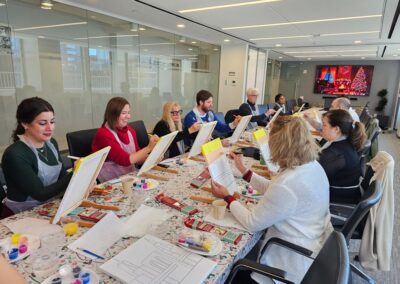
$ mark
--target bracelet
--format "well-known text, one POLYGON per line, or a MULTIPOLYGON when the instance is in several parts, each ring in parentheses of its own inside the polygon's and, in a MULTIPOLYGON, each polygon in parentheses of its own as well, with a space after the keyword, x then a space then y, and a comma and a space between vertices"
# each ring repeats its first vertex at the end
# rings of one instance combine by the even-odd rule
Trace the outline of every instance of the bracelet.
POLYGON ((236 198, 235 197, 231 195, 228 195, 224 197, 224 199, 227 203, 227 207, 228 209, 230 208, 230 204, 234 201, 236 201, 236 198))

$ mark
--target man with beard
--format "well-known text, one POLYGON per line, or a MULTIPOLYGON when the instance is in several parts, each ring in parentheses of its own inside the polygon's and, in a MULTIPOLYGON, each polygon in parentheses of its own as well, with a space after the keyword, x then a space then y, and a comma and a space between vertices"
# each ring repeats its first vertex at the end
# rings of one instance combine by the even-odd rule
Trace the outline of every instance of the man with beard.
POLYGON ((219 120, 218 118, 211 109, 213 104, 213 95, 209 91, 205 90, 200 90, 196 96, 196 101, 197 105, 185 116, 184 121, 184 127, 190 128, 194 122, 205 123, 214 121, 218 121, 217 122, 215 129, 218 133, 216 136, 214 132, 212 137, 219 136, 224 136, 232 131, 238 124, 240 120, 241 116, 236 116, 233 122, 227 124, 223 121, 219 120))

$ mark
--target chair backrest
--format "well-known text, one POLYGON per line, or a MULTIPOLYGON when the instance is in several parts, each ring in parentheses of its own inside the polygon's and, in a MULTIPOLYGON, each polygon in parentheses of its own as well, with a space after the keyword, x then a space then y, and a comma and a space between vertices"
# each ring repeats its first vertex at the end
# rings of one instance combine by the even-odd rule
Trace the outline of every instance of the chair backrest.
MULTIPOLYGON (((343 226, 341 230, 348 244, 352 236, 358 225, 362 222, 364 218, 372 207, 379 202, 382 197, 383 192, 382 187, 378 187, 374 180, 368 187, 368 188, 364 193, 361 200, 353 211, 352 213, 343 226)), ((368 175, 368 170, 367 173, 368 175)))
POLYGON ((136 132, 139 146, 141 149, 145 147, 149 144, 149 137, 144 123, 143 120, 136 120, 138 121, 130 122, 129 124, 135 131, 136 132))
POLYGON ((72 132, 67 133, 66 136, 67 141, 70 155, 76 156, 79 157, 84 157, 88 155, 92 152, 91 146, 95 135, 97 131, 96 127, 95 129, 91 129, 83 130, 72 132))
POLYGON ((297 106, 301 107, 303 103, 303 99, 301 98, 297 98, 297 106))
POLYGON ((258 104, 258 109, 260 114, 265 113, 268 111, 268 105, 264 104, 258 104))
POLYGON ((239 110, 237 109, 231 109, 233 110, 228 110, 226 114, 225 115, 225 122, 228 124, 235 120, 235 115, 238 115, 239 114, 239 110))
POLYGON ((308 270, 301 282, 303 284, 313 284, 317 283, 332 284, 348 284, 350 279, 350 264, 347 246, 345 239, 342 233, 335 231, 333 231, 323 246, 308 270))
POLYGON ((223 112, 216 112, 214 113, 217 119, 221 121, 225 121, 223 112))
POLYGON ((297 101, 295 99, 291 99, 286 102, 286 107, 288 111, 293 111, 294 106, 297 106, 297 101))
POLYGON ((362 175, 365 176, 366 166, 368 156, 369 157, 371 149, 371 141, 368 139, 367 139, 364 144, 363 146, 358 152, 360 159, 360 164, 362 172, 362 175))

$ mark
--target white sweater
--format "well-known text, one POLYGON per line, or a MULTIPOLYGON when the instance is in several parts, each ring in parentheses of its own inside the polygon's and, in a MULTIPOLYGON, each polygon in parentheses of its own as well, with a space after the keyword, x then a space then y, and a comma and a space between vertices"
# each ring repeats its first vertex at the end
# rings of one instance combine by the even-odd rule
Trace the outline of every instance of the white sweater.
MULTIPOLYGON (((243 226, 251 232, 259 231, 268 228, 265 238, 265 242, 272 237, 278 237, 309 249, 317 255, 325 240, 333 230, 330 222, 329 203, 329 182, 323 169, 318 162, 314 161, 292 169, 286 170, 279 174, 273 181, 269 181, 253 173, 250 183, 255 189, 264 193, 263 199, 250 211, 238 201, 231 202, 230 210, 243 226)), ((288 278, 298 284, 308 269, 312 261, 288 250, 277 246, 271 246, 261 257, 261 263, 288 271, 288 278)), ((257 282, 264 282, 257 275, 257 282)))

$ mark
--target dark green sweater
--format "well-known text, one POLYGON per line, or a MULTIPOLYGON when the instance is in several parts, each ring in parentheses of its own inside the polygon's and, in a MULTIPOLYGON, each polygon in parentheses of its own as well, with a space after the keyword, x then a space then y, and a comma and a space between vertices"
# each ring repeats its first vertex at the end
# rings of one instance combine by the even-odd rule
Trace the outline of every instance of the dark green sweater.
MULTIPOLYGON (((2 166, 7 186, 7 196, 10 200, 17 201, 25 201, 29 195, 34 199, 43 202, 57 195, 66 189, 71 178, 72 174, 67 174, 65 168, 62 166, 57 182, 48 186, 44 186, 38 176, 38 163, 35 153, 24 143, 19 140, 8 147, 5 151, 2 158, 2 166)), ((49 165, 56 165, 58 159, 48 147, 48 163, 39 155, 40 159, 49 165)), ((51 143, 54 145, 58 153, 58 145, 55 139, 51 138, 51 143)), ((59 157, 60 163, 62 159, 59 157)))

